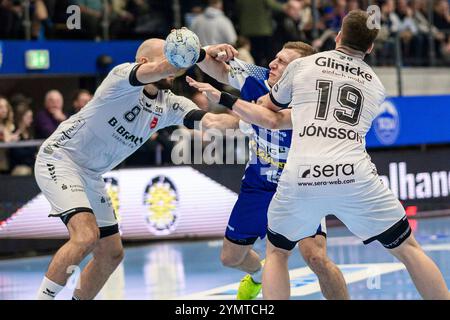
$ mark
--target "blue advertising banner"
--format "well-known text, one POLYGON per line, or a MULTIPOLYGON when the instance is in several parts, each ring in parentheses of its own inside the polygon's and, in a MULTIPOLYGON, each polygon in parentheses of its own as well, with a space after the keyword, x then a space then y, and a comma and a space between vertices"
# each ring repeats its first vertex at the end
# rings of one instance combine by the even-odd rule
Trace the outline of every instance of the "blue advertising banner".
POLYGON ((142 41, 106 41, 102 42, 84 41, 2 41, 0 44, 0 62, 0 75, 21 75, 44 74, 76 74, 93 75, 107 70, 100 70, 97 65, 97 58, 102 55, 108 55, 113 59, 110 68, 116 65, 126 62, 133 62, 135 59, 135 52, 142 41), (26 67, 26 53, 30 50, 47 50, 49 53, 49 68, 45 70, 28 70, 26 67))
POLYGON ((400 97, 389 98, 383 105, 384 110, 373 122, 371 130, 367 134, 366 139, 367 147, 372 148, 398 146, 404 146, 426 144, 433 144, 450 143, 450 95, 444 95, 440 96, 422 96, 400 97))

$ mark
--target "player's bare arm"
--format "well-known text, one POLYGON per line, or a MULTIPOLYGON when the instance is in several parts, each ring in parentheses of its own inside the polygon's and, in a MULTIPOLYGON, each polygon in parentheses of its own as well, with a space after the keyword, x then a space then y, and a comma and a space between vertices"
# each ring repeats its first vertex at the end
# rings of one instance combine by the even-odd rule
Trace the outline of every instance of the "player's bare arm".
POLYGON ((220 82, 224 84, 229 84, 228 75, 230 71, 231 67, 226 63, 238 55, 237 50, 232 46, 228 44, 218 44, 205 47, 206 54, 205 59, 198 63, 197 64, 201 70, 213 78, 220 82))
POLYGON ((201 124, 203 128, 210 129, 218 129, 222 131, 226 130, 227 129, 235 129, 239 128, 239 118, 225 113, 220 114, 216 114, 209 112, 204 115, 204 116, 201 121, 201 124))
POLYGON ((141 64, 138 68, 136 72, 136 77, 139 82, 144 84, 156 82, 163 79, 174 75, 181 70, 171 65, 165 58, 161 58, 161 59, 149 62, 145 62, 141 64))
MULTIPOLYGON (((292 128, 291 115, 291 111, 287 109, 276 112, 281 109, 273 103, 267 94, 259 99, 257 103, 253 103, 240 99, 236 100, 229 96, 228 99, 232 109, 242 120, 270 129, 288 129, 292 128)), ((220 100, 221 98, 227 100, 227 94, 221 92, 208 83, 198 82, 189 77, 186 77, 188 84, 192 87, 207 95, 208 99, 215 103, 225 102, 220 100)))

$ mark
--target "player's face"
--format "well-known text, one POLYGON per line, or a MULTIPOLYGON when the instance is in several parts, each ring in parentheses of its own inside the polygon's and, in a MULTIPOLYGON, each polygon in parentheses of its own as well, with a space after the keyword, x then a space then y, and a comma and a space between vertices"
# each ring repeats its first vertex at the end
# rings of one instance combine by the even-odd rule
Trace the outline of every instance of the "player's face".
POLYGON ((276 56, 269 65, 270 70, 268 82, 270 86, 276 85, 276 83, 281 77, 288 64, 294 60, 301 57, 299 53, 294 50, 290 49, 282 49, 276 56))
POLYGON ((160 90, 162 90, 171 89, 173 86, 173 84, 175 77, 169 77, 158 81, 152 84, 160 90))

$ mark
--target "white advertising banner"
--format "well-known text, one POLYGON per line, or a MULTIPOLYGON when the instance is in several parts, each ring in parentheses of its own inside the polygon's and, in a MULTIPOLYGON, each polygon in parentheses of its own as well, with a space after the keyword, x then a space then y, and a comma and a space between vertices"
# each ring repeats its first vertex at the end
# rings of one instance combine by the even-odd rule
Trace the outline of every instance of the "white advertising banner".
MULTIPOLYGON (((104 175, 106 186, 118 219, 121 233, 124 239, 146 239, 188 237, 223 236, 230 213, 237 198, 237 194, 201 173, 190 167, 161 167, 150 169, 126 169, 113 171, 104 175)), ((0 239, 11 238, 67 238, 67 229, 59 218, 49 218, 50 206, 44 195, 39 194, 16 212, 0 226, 0 239)))

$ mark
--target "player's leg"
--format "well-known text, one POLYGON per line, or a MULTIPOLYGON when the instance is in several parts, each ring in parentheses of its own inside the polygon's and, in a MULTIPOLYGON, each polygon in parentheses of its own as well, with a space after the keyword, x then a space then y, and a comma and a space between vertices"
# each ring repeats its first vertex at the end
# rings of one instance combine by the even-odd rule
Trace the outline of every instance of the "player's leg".
POLYGON ((244 180, 241 192, 230 216, 226 232, 222 250, 221 258, 223 265, 241 270, 248 274, 240 281, 237 297, 238 300, 255 299, 261 290, 263 264, 260 257, 257 252, 253 249, 253 245, 258 237, 265 237, 267 225, 267 208, 273 195, 273 192, 262 191, 256 188, 250 187, 244 180))
POLYGON ((418 291, 424 299, 443 300, 450 300, 450 294, 445 281, 439 269, 430 257, 428 257, 417 242, 412 234, 399 246, 389 250, 391 254, 398 258, 406 267, 418 291))
POLYGON ((298 245, 300 252, 310 269, 317 275, 322 293, 327 300, 342 300, 349 299, 348 289, 342 273, 333 261, 327 256, 326 240, 326 236, 319 233, 316 236, 303 239, 299 241, 298 245))
POLYGON ((83 179, 77 171, 71 166, 69 161, 60 160, 56 162, 52 158, 51 160, 38 156, 35 166, 35 172, 36 180, 43 193, 51 204, 51 212, 50 216, 60 217, 67 227, 69 232, 69 241, 60 248, 54 256, 49 266, 38 292, 38 299, 53 299, 64 286, 71 273, 70 267, 77 266, 94 248, 99 238, 99 229, 89 201, 85 192, 83 179))
POLYGON ((312 236, 317 233, 317 226, 320 225, 321 219, 326 216, 327 210, 323 210, 322 206, 325 202, 320 199, 309 199, 293 198, 285 195, 285 190, 283 185, 279 184, 278 189, 270 204, 268 211, 268 218, 266 260, 263 272, 263 295, 264 299, 288 299, 290 296, 290 287, 288 265, 288 260, 290 253, 295 247, 300 239, 304 239, 312 236))
POLYGON ((98 179, 92 179, 86 178, 87 194, 96 216, 96 220, 100 231, 100 238, 93 252, 93 257, 84 269, 81 274, 80 288, 74 291, 74 298, 82 300, 93 299, 99 292, 105 283, 123 259, 123 249, 119 231, 118 223, 115 215, 111 200, 105 189, 106 187, 102 178, 98 179))
POLYGON ((71 274, 69 267, 76 266, 94 249, 99 238, 99 230, 94 215, 90 212, 79 212, 71 217, 67 224, 70 238, 68 242, 63 245, 56 253, 51 261, 44 279, 38 292, 38 299, 53 299, 60 290, 62 290, 71 274))
MULTIPOLYGON (((101 238, 93 251, 93 257, 82 271, 80 278, 79 287, 74 291, 74 299, 86 300, 95 298, 95 297, 102 288, 110 276, 121 262, 124 256, 122 244, 120 236, 118 232, 115 232, 114 234, 101 238)), ((114 228, 118 226, 116 225, 111 227, 114 228)))
POLYGON ((230 238, 225 237, 223 243, 221 255, 221 260, 223 265, 229 267, 241 270, 248 274, 241 279, 238 289, 237 296, 237 300, 251 300, 256 298, 261 291, 262 275, 262 271, 263 265, 260 257, 257 252, 253 248, 253 244, 256 238, 246 239, 247 243, 242 243, 243 238, 240 243, 230 238))
MULTIPOLYGON (((353 191, 349 189, 338 203, 334 203, 337 211, 335 214, 349 229, 353 233, 364 240, 364 245, 374 241, 378 241, 403 263, 407 268, 422 297, 428 299, 449 299, 448 289, 440 271, 431 259, 424 253, 411 234, 412 231, 402 205, 389 189, 380 182, 377 175, 369 173, 369 179, 361 179, 361 183, 355 183, 353 191), (364 192, 362 197, 360 191, 364 192)), ((371 172, 369 169, 364 171, 371 172)))
POLYGON ((223 244, 221 254, 221 261, 224 266, 241 270, 247 273, 253 274, 261 269, 261 263, 259 255, 253 250, 253 243, 249 244, 237 244, 231 241, 224 237, 223 244))
POLYGON ((273 234, 269 229, 268 234, 268 238, 266 252, 266 256, 263 274, 263 297, 267 300, 287 300, 290 296, 290 282, 288 266, 288 260, 291 251, 295 246, 297 242, 292 242, 279 234, 273 234))

